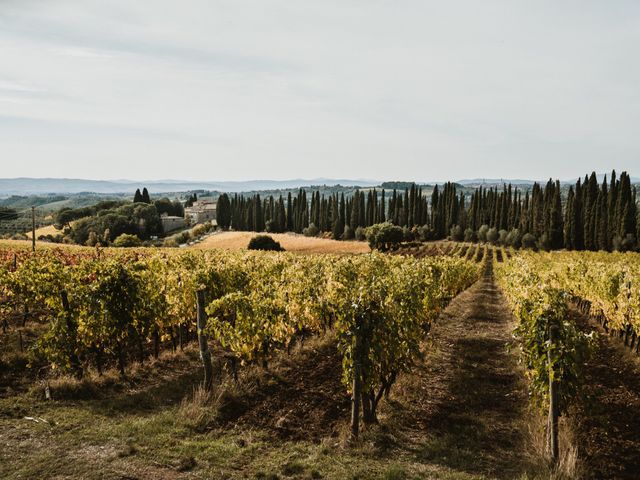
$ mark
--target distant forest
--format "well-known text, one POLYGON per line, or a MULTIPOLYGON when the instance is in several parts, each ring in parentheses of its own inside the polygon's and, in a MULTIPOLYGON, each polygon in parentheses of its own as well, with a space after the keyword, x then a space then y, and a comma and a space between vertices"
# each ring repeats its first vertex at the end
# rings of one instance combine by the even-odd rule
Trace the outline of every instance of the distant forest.
POLYGON ((218 197, 217 220, 219 227, 237 230, 277 232, 289 231, 311 235, 329 232, 334 239, 364 239, 364 229, 375 224, 387 222, 403 228, 405 240, 435 240, 447 238, 459 241, 487 241, 520 248, 591 250, 637 250, 640 237, 636 191, 626 171, 618 177, 614 172, 600 184, 595 173, 578 180, 563 198, 560 182, 549 180, 544 186, 537 183, 524 192, 508 183, 501 187, 477 188, 470 196, 458 191, 457 184, 449 183, 434 187, 429 197, 423 194, 422 187, 412 184, 403 189, 370 189, 345 197, 344 193, 327 195, 300 189, 296 195, 260 197, 259 193, 251 196, 222 194, 218 197))

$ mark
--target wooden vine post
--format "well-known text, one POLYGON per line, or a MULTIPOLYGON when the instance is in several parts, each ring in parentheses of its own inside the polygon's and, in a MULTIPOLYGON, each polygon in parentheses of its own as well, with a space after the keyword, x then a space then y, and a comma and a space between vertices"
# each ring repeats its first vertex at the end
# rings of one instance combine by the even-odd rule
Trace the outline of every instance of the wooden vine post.
POLYGON ((76 351, 77 345, 77 338, 78 334, 77 329, 77 325, 73 318, 68 298, 67 290, 62 290, 60 293, 65 320, 70 343, 69 348, 69 360, 71 368, 78 379, 83 378, 83 368, 76 351))
POLYGON ((558 441, 558 420, 559 416, 558 393, 559 383, 554 373, 552 353, 557 338, 558 326, 552 323, 549 328, 549 347, 548 351, 549 383, 549 406, 548 429, 548 445, 551 463, 555 466, 558 461, 559 452, 558 441))
POLYGON ((207 391, 211 390, 213 383, 213 375, 211 358, 211 354, 208 347, 208 340, 205 331, 207 319, 205 309, 205 290, 197 290, 197 328, 200 353, 204 369, 204 387, 207 391))
POLYGON ((358 318, 356 325, 356 330, 355 343, 353 353, 353 371, 352 394, 351 430, 351 440, 357 440, 359 432, 359 416, 362 391, 362 329, 361 320, 358 318))

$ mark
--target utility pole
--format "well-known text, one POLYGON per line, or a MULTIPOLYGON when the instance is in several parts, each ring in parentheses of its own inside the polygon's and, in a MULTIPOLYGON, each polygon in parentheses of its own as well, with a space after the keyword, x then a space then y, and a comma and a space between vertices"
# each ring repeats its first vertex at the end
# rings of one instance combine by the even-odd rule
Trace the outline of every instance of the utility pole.
POLYGON ((31 206, 32 212, 32 251, 35 252, 36 241, 35 234, 35 206, 31 206))

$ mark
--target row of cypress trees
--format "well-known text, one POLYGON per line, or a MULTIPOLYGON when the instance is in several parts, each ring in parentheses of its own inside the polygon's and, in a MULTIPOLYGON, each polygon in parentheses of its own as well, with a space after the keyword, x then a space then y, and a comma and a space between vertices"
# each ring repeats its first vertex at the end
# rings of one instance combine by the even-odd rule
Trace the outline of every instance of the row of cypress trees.
POLYGON ((424 195, 421 187, 414 184, 403 191, 393 190, 389 196, 385 190, 356 191, 351 197, 345 197, 344 193, 326 196, 317 191, 308 193, 302 188, 294 195, 261 198, 259 194, 248 197, 236 194, 231 199, 226 193, 219 196, 217 208, 218 225, 239 230, 281 232, 289 231, 303 233, 312 223, 319 232, 331 232, 334 238, 353 238, 355 230, 387 221, 405 228, 416 237, 427 239, 442 239, 452 235, 475 241, 480 230, 494 229, 504 237, 510 232, 515 239, 527 236, 544 249, 606 250, 621 249, 637 249, 640 236, 636 192, 628 174, 623 172, 618 179, 615 171, 600 184, 595 173, 578 180, 564 195, 559 181, 549 180, 544 186, 537 183, 524 192, 510 184, 492 188, 478 187, 468 198, 451 183, 435 186, 430 197, 424 195))

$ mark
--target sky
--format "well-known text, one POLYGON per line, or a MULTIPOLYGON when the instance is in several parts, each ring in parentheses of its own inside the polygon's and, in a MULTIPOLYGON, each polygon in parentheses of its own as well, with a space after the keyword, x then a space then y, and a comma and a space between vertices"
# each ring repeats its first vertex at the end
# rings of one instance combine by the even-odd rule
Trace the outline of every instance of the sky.
POLYGON ((519 1, 305 0, 0 0, 0 177, 56 177, 102 179, 248 180, 253 179, 332 178, 427 181, 472 178, 573 178, 591 171, 627 170, 640 177, 640 2, 633 0, 519 1))

